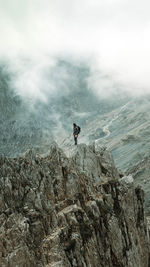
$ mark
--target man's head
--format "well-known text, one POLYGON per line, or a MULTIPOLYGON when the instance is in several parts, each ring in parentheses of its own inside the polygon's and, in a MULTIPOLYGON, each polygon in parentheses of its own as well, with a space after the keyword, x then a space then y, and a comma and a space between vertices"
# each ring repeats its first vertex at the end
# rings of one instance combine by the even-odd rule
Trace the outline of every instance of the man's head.
POLYGON ((73 123, 73 126, 76 127, 76 125, 77 124, 73 123))

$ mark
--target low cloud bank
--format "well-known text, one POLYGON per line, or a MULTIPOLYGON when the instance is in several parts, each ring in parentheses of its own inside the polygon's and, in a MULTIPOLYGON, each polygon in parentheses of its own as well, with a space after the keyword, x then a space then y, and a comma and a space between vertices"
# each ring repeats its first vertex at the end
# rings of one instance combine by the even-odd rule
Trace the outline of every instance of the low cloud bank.
POLYGON ((8 70, 12 73, 11 86, 15 92, 25 98, 31 98, 35 101, 47 102, 47 97, 58 94, 61 86, 62 86, 64 93, 68 93, 69 88, 65 88, 65 81, 70 74, 64 69, 55 77, 53 71, 58 61, 62 58, 76 65, 87 64, 90 70, 87 80, 89 87, 93 89, 95 93, 101 97, 106 97, 115 92, 122 90, 135 95, 150 93, 150 77, 149 73, 150 65, 150 54, 149 50, 150 44, 150 22, 149 13, 150 3, 146 0, 142 1, 138 0, 125 0, 121 1, 115 0, 104 0, 100 1, 84 0, 71 1, 67 0, 44 1, 40 0, 26 1, 22 0, 6 1, 0 0, 1 9, 0 14, 1 21, 0 26, 1 35, 0 58, 0 62, 7 62, 8 70), (58 79, 54 82, 55 78, 58 79))

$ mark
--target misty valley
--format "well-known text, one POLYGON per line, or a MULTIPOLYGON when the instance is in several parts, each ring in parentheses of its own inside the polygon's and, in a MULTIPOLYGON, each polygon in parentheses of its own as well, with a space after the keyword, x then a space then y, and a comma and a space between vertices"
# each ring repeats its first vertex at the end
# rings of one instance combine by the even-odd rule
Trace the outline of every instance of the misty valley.
POLYGON ((106 147, 111 151, 118 169, 122 172, 128 174, 132 174, 135 180, 135 184, 141 184, 146 193, 146 202, 147 212, 149 212, 150 200, 149 194, 150 190, 149 168, 150 146, 150 128, 149 124, 150 114, 150 95, 134 97, 117 88, 109 96, 97 95, 93 88, 89 88, 88 80, 90 76, 90 70, 87 64, 82 64, 79 66, 67 61, 59 60, 55 66, 50 70, 49 77, 50 82, 58 89, 52 94, 47 91, 47 101, 34 100, 34 94, 31 99, 28 96, 24 97, 14 90, 12 80, 12 74, 8 72, 7 64, 0 67, 0 112, 1 116, 0 123, 0 148, 1 154, 10 157, 15 157, 23 154, 29 149, 33 149, 39 153, 46 153, 51 143, 55 141, 65 149, 69 146, 73 146, 72 127, 72 123, 76 122, 80 125, 82 130, 79 139, 79 143, 83 143, 90 144, 94 142, 96 146, 106 147))

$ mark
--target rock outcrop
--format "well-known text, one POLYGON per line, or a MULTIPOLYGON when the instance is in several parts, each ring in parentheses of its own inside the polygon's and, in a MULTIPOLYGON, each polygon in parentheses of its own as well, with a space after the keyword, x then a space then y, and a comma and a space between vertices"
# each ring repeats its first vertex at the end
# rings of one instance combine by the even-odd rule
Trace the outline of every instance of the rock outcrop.
POLYGON ((67 267, 73 266, 80 267, 84 266, 93 267, 149 267, 149 236, 143 206, 144 198, 143 191, 139 188, 134 188, 131 177, 124 177, 120 179, 112 158, 109 152, 103 148, 96 151, 94 146, 80 145, 74 148, 69 157, 55 144, 53 144, 48 153, 42 156, 36 154, 31 150, 21 157, 12 159, 3 157, 0 158, 0 266, 5 267, 40 267, 44 266, 67 267))

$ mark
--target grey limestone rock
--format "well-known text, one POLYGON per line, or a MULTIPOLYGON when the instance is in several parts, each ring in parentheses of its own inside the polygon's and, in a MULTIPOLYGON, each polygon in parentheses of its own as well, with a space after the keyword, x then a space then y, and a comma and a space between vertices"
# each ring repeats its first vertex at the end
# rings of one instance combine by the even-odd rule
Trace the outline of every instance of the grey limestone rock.
POLYGON ((72 150, 69 158, 54 142, 47 154, 41 155, 37 154, 33 151, 29 151, 21 157, 12 159, 4 157, 0 158, 0 266, 5 267, 32 267, 36 266, 41 267, 46 267, 50 266, 57 267, 85 266, 100 267, 148 267, 149 255, 149 237, 147 225, 143 207, 144 197, 143 191, 139 188, 134 188, 133 183, 126 183, 127 179, 118 180, 119 176, 111 155, 106 149, 97 149, 93 146, 80 145, 72 150))

